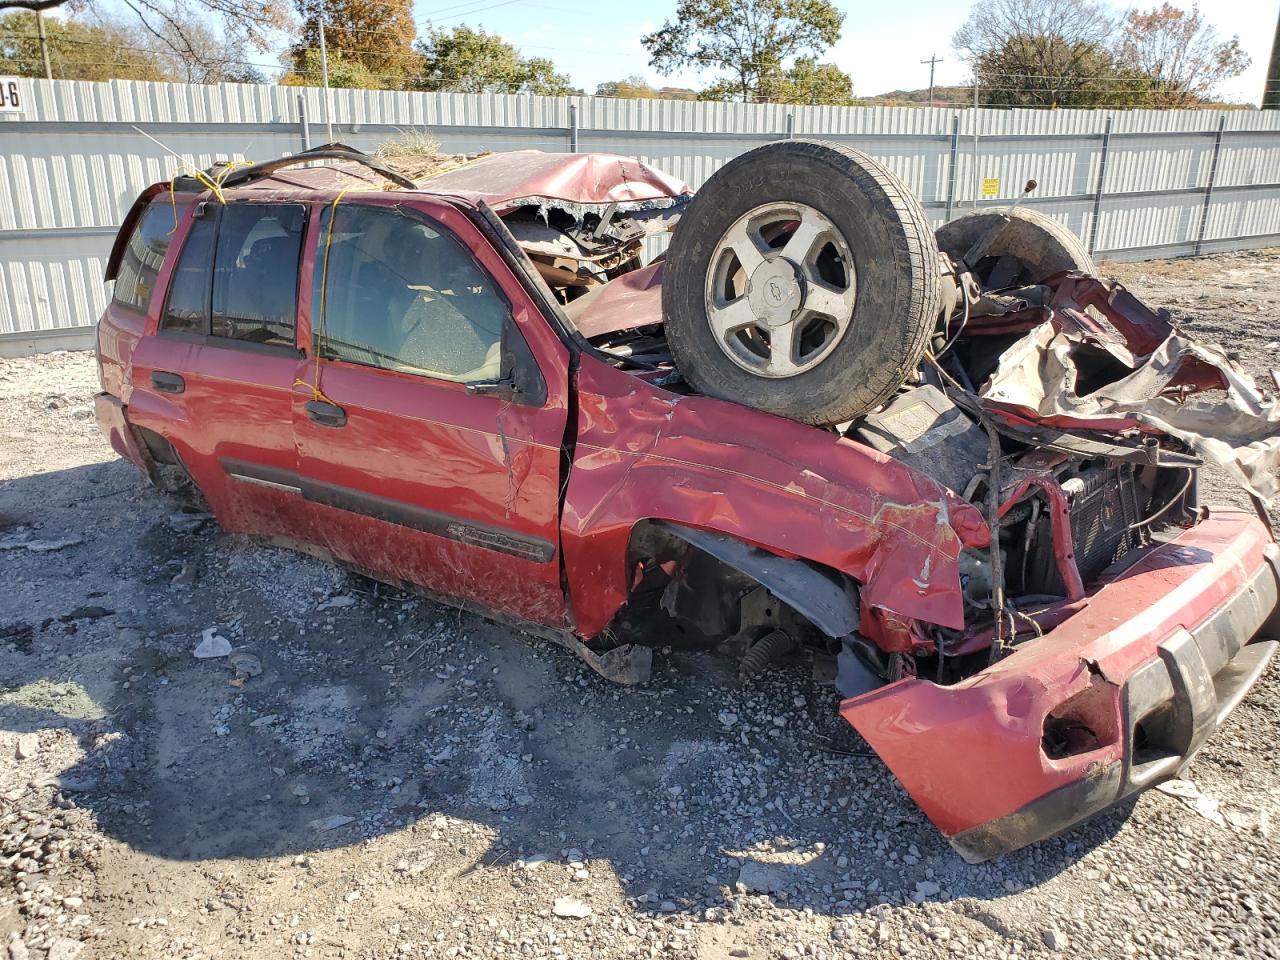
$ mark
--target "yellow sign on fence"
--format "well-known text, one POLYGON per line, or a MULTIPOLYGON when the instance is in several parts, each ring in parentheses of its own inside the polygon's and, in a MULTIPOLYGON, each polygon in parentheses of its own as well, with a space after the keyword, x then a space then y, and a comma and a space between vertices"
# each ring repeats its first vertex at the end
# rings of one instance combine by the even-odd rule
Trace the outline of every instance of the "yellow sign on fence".
POLYGON ((984 199, 998 197, 1000 182, 998 177, 992 178, 984 178, 982 181, 982 196, 984 199))

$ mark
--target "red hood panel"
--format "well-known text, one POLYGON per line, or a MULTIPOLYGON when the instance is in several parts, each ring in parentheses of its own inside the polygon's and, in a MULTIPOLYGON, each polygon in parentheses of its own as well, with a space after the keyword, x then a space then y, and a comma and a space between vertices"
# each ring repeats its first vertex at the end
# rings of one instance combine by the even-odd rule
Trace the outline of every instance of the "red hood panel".
POLYGON ((457 196, 488 203, 499 214, 534 200, 548 200, 571 204, 662 205, 655 202, 693 195, 689 185, 634 158, 602 153, 555 154, 529 150, 488 155, 423 181, 421 190, 457 196))

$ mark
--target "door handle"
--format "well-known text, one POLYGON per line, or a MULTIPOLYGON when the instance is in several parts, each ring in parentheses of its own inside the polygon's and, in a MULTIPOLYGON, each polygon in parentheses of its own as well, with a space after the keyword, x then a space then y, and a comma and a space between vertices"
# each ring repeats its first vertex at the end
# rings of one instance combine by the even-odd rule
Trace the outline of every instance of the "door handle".
POLYGON ((318 400, 312 400, 305 403, 305 408, 311 420, 323 426, 336 427, 346 426, 347 417, 344 409, 334 404, 318 400))
POLYGON ((151 382, 154 389, 161 392, 178 394, 185 392, 185 381, 183 377, 177 374, 161 371, 154 371, 151 375, 151 382))

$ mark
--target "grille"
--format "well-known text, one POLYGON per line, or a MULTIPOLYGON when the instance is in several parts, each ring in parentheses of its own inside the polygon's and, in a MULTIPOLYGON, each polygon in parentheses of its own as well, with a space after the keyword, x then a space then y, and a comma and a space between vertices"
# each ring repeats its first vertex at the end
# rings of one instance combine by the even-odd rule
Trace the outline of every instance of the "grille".
POLYGON ((1083 580, 1088 583, 1110 564, 1119 559, 1136 545, 1136 534, 1128 529, 1130 524, 1140 519, 1137 489, 1131 465, 1123 465, 1081 473, 1079 479, 1084 482, 1084 491, 1073 497, 1071 519, 1076 559, 1083 580))

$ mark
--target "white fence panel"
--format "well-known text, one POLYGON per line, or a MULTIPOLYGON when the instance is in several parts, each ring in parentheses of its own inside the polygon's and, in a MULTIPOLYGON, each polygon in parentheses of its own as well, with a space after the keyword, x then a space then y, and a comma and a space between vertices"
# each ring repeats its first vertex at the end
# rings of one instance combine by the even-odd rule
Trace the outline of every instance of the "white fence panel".
MULTIPOLYGON (((449 153, 490 150, 601 151, 637 156, 697 186, 730 159, 760 144, 790 136, 828 138, 883 160, 922 199, 933 223, 1018 197, 1030 178, 1039 184, 1026 203, 1066 224, 1105 256, 1132 258, 1181 255, 1280 243, 1280 112, 1009 110, 868 107, 858 108, 344 90, 330 92, 334 139, 368 150, 405 132, 429 133, 449 153)), ((25 80, 27 112, 0 118, 0 341, 43 331, 86 330, 106 301, 101 276, 116 226, 141 188, 174 175, 182 164, 133 128, 138 125, 200 168, 220 159, 264 160, 291 153, 325 139, 325 93, 320 89, 229 84, 208 86, 120 81, 105 83, 25 80)))

